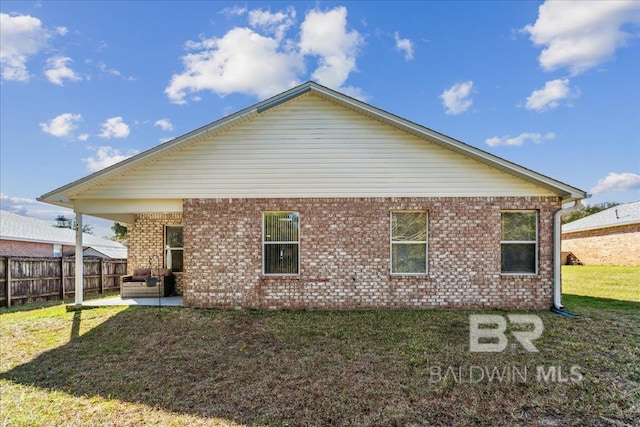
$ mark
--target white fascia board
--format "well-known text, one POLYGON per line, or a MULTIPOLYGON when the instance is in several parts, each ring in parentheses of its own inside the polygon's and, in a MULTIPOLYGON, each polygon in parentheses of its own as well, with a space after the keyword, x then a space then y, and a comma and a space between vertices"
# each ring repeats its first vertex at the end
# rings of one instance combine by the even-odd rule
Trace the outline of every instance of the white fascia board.
POLYGON ((74 209, 87 215, 108 214, 150 213, 182 212, 183 208, 183 204, 182 199, 78 199, 73 202, 74 209))

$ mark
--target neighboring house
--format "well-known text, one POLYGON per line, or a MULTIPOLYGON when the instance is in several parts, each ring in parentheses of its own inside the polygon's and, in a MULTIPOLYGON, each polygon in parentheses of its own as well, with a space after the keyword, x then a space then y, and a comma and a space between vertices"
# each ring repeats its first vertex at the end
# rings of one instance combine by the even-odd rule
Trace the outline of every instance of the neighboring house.
POLYGON ((309 82, 41 196, 41 201, 74 209, 77 215, 88 214, 128 224, 129 270, 147 266, 152 255, 176 272, 178 288, 183 294, 185 305, 204 307, 278 309, 455 308, 548 308, 559 304, 559 273, 554 274, 554 250, 559 250, 559 214, 562 204, 587 197, 585 192, 505 160, 330 89, 309 82))
MULTIPOLYGON (((0 256, 49 257, 71 256, 75 254, 75 231, 65 228, 57 228, 44 221, 19 215, 4 210, 0 212, 0 256)), ((122 244, 103 238, 101 238, 84 232, 83 243, 84 252, 86 256, 96 256, 112 258, 127 258, 127 248, 122 244)))
POLYGON ((114 247, 102 246, 94 245, 83 250, 84 256, 89 257, 94 257, 116 259, 127 259, 127 250, 126 246, 120 247, 114 247))
POLYGON ((636 266, 640 265, 640 201, 619 205, 563 225, 562 230, 562 245, 563 251, 572 252, 584 265, 627 265, 636 266))

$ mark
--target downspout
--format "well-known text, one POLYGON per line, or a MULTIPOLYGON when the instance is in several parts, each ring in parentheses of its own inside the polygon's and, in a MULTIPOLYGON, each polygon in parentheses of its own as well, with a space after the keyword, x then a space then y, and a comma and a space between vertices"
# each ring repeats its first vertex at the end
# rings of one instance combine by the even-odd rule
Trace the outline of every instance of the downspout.
POLYGON ((553 304, 551 310, 554 312, 568 316, 576 316, 573 314, 565 311, 561 301, 562 295, 561 259, 561 218, 564 213, 570 212, 581 207, 581 198, 575 201, 574 205, 564 209, 560 209, 554 213, 553 220, 553 271, 553 304))

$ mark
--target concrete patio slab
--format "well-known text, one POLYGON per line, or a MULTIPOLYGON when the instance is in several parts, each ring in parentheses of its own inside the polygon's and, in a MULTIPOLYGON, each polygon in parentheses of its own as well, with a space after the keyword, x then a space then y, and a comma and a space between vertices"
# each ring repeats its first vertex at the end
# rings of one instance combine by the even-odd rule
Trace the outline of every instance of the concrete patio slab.
POLYGON ((122 298, 119 296, 115 297, 105 298, 86 301, 83 302, 83 306, 93 307, 108 306, 127 306, 131 305, 148 306, 183 306, 183 296, 175 296, 156 298, 158 297, 146 298, 122 298))

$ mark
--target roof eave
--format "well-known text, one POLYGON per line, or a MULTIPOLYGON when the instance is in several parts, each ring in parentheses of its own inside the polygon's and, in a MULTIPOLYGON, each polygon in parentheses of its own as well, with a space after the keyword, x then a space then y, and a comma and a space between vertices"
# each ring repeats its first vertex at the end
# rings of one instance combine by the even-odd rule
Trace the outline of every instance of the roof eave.
POLYGON ((615 228, 632 225, 640 224, 640 221, 635 220, 633 221, 629 221, 622 223, 614 224, 610 224, 598 226, 583 228, 565 231, 564 229, 561 234, 570 234, 582 232, 592 231, 611 228, 615 228))
POLYGON ((581 190, 523 167, 477 148, 464 143, 358 100, 313 82, 309 81, 233 114, 225 117, 151 149, 47 193, 37 199, 40 201, 73 209, 73 201, 70 196, 75 189, 117 173, 149 158, 168 151, 177 146, 240 120, 245 119, 254 114, 259 114, 308 92, 313 91, 351 108, 377 118, 386 123, 421 137, 502 171, 519 177, 557 194, 566 202, 587 198, 587 193, 581 190))

